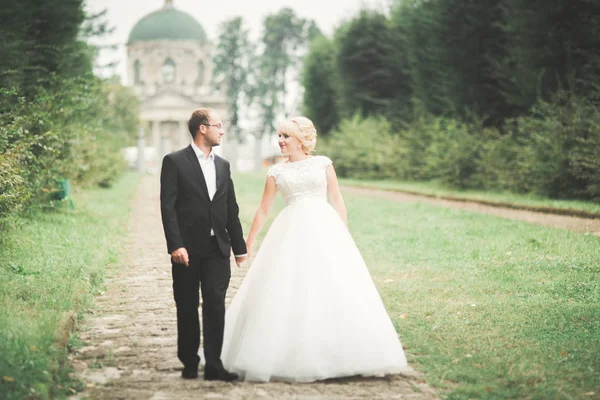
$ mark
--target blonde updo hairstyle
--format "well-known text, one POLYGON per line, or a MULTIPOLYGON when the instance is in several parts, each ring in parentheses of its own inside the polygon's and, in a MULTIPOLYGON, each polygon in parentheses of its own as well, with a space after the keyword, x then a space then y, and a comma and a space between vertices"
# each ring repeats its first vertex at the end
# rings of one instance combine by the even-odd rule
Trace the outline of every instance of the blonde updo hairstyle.
POLYGON ((311 120, 305 117, 295 117, 283 122, 280 126, 279 131, 295 138, 299 141, 302 147, 302 152, 308 155, 311 152, 315 150, 317 139, 317 132, 311 120))

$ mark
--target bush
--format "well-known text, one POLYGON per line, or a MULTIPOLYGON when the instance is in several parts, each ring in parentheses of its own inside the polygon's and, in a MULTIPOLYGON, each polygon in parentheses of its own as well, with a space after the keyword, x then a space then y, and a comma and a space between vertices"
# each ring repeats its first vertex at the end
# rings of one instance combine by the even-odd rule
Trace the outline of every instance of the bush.
POLYGON ((22 172, 17 157, 11 153, 0 154, 0 215, 6 215, 21 210, 28 199, 30 194, 25 184, 25 181, 22 176, 22 172))
POLYGON ((498 131, 494 129, 485 129, 483 132, 478 169, 477 180, 480 188, 491 190, 510 190, 516 192, 528 192, 531 185, 527 184, 524 179, 524 172, 522 167, 519 163, 518 156, 522 145, 516 135, 510 134, 502 134, 498 131))
POLYGON ((465 123, 448 118, 423 115, 416 117, 411 125, 397 136, 391 133, 390 123, 382 118, 370 117, 362 120, 359 116, 342 121, 339 128, 320 144, 319 150, 334 159, 339 176, 372 179, 384 178, 418 180, 434 180, 455 188, 479 188, 537 194, 554 198, 576 198, 600 201, 600 110, 592 101, 568 92, 560 92, 549 102, 540 102, 532 111, 530 115, 507 121, 504 134, 492 128, 484 128, 481 123, 465 123))
POLYGON ((568 92, 559 92, 551 102, 540 102, 532 111, 531 115, 519 118, 513 121, 516 131, 514 135, 521 144, 516 157, 516 164, 520 169, 521 179, 520 186, 539 194, 555 198, 579 198, 600 201, 600 110, 591 101, 568 92))
POLYGON ((0 90, 0 219, 12 213, 24 210, 31 203, 46 204, 51 194, 57 190, 57 182, 65 178, 71 179, 75 186, 109 186, 126 166, 120 149, 130 143, 137 127, 138 111, 138 101, 128 89, 114 83, 88 77, 80 79, 64 80, 53 83, 57 86, 51 91, 40 88, 36 97, 30 101, 18 95, 17 91, 0 90))
POLYGON ((452 119, 425 115, 416 119, 414 124, 401 133, 403 145, 407 154, 407 163, 404 168, 408 177, 415 180, 435 180, 453 187, 462 188, 469 188, 481 185, 480 166, 481 153, 484 140, 483 136, 487 131, 482 128, 480 124, 466 124, 452 119))
POLYGON ((318 152, 331 158, 334 162, 337 174, 342 177, 347 177, 367 179, 380 179, 384 178, 399 179, 406 178, 402 173, 403 160, 405 153, 400 141, 399 137, 391 134, 389 122, 383 118, 371 117, 364 119, 356 115, 351 119, 346 119, 341 122, 339 128, 330 133, 328 137, 319 141, 318 146, 318 152))

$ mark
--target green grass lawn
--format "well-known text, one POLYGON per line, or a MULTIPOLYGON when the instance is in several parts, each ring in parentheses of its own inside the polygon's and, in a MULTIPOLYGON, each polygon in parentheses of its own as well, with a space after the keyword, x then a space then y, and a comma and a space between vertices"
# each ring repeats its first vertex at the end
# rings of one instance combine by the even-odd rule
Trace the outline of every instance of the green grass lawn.
POLYGON ((74 193, 75 211, 69 211, 66 207, 50 212, 31 212, 28 216, 17 219, 13 228, 0 234, 0 399, 49 398, 62 398, 69 393, 68 365, 64 364, 66 349, 56 349, 56 333, 59 322, 69 311, 81 312, 102 286, 107 266, 116 263, 122 237, 126 230, 131 198, 136 188, 138 179, 135 174, 127 174, 120 179, 113 188, 88 190, 74 193))
POLYGON ((596 214, 600 215, 600 203, 572 200, 558 200, 545 198, 533 195, 518 194, 507 192, 495 192, 480 190, 452 190, 434 182, 405 182, 386 180, 372 180, 340 179, 341 184, 345 185, 365 187, 377 189, 404 191, 427 195, 440 196, 482 201, 527 207, 546 209, 571 210, 596 214))
MULTIPOLYGON (((521 222, 420 203, 400 203, 358 195, 346 195, 350 229, 362 253, 404 345, 411 365, 425 374, 428 381, 444 396, 450 399, 600 399, 600 238, 563 230, 541 227, 521 222)), ((261 198, 264 178, 253 175, 240 175, 235 180, 246 235, 254 212, 261 198)), ((271 220, 284 204, 279 195, 271 220)))

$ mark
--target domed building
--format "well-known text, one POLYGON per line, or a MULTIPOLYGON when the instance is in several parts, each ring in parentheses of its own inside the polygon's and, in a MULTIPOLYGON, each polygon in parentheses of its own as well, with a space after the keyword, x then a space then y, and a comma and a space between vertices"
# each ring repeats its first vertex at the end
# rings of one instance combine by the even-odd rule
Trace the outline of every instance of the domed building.
POLYGON ((174 8, 172 0, 166 0, 162 8, 145 16, 138 21, 130 32, 127 44, 127 55, 128 83, 142 101, 140 118, 146 132, 145 143, 156 151, 155 161, 161 160, 163 155, 183 147, 190 143, 191 139, 187 126, 187 122, 193 110, 199 107, 209 107, 215 109, 226 123, 227 109, 225 96, 211 84, 213 67, 212 58, 212 45, 203 28, 192 16, 174 8))

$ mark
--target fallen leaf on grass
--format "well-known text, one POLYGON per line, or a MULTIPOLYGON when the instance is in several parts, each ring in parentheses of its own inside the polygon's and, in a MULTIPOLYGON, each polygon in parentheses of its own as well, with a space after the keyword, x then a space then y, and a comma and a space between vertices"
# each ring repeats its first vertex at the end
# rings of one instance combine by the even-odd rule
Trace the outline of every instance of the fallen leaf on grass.
POLYGON ((395 281, 392 279, 387 279, 383 282, 386 283, 391 283, 395 281))
POLYGON ((459 362, 461 360, 457 359, 453 359, 455 360, 452 360, 452 364, 455 364, 459 362))
POLYGON ((3 381, 9 383, 14 382, 14 378, 7 376, 3 376, 3 381))
POLYGON ((595 395, 595 392, 592 391, 584 393, 585 396, 591 396, 595 395))
POLYGON ((405 313, 405 314, 400 315, 399 318, 402 319, 406 319, 408 318, 408 314, 405 313))
POLYGON ((565 351, 562 351, 560 354, 561 357, 565 357, 569 354, 565 351))

